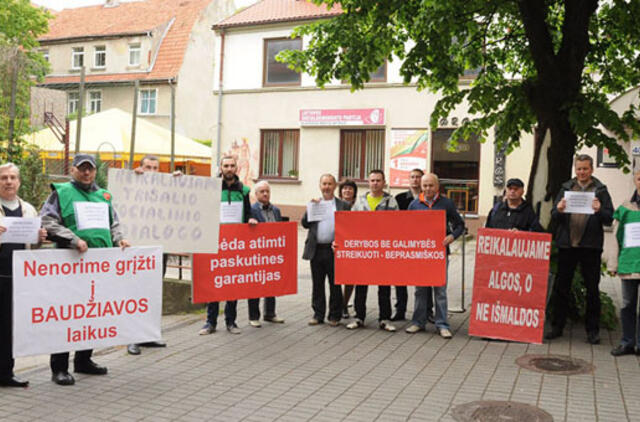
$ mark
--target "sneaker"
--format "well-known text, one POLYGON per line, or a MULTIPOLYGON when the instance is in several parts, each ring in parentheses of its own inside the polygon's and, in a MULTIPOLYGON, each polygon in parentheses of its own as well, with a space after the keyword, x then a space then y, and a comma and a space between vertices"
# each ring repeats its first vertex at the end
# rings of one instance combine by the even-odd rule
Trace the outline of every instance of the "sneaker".
POLYGON ((309 326, 315 326, 323 323, 321 321, 317 319, 313 318, 309 320, 308 323, 309 326))
POLYGON ((386 331, 390 332, 394 332, 396 331, 396 327, 388 320, 383 320, 379 322, 379 328, 386 331))
POLYGON ((632 354, 636 353, 636 352, 632 346, 628 346, 618 345, 618 346, 610 351, 611 355, 616 356, 620 356, 632 354))
POLYGON ((227 331, 232 334, 240 334, 241 332, 241 331, 238 326, 234 323, 235 324, 229 325, 227 327, 227 331))
POLYGON ((211 324, 212 323, 206 322, 200 330, 199 333, 199 335, 206 335, 214 333, 216 331, 216 327, 211 324))
POLYGON ((328 320, 328 325, 332 327, 336 327, 340 325, 340 321, 336 320, 328 320))
POLYGON ((346 328, 351 330, 354 329, 360 328, 364 326, 364 324, 362 320, 358 318, 356 318, 351 322, 346 325, 346 328))
POLYGON ((274 317, 265 317, 264 320, 268 322, 275 323, 283 323, 286 321, 282 318, 277 316, 272 316, 274 317))
POLYGON ((410 324, 405 330, 405 332, 410 334, 414 334, 421 331, 424 331, 424 328, 416 324, 410 324))
POLYGON ((249 320, 249 325, 253 327, 257 328, 261 327, 261 322, 258 320, 249 320))
POLYGON ((442 338, 446 339, 450 339, 452 338, 452 334, 450 330, 446 328, 441 328, 443 329, 439 329, 439 333, 442 338))

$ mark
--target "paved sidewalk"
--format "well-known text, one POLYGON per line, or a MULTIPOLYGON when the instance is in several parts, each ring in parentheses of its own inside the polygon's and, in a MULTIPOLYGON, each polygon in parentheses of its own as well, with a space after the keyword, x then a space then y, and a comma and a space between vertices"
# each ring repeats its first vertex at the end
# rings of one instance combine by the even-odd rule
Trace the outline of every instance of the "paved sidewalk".
MULTIPOLYGON (((376 287, 369 292, 367 328, 354 331, 327 326, 309 327, 311 282, 308 263, 300 261, 299 294, 278 299, 278 315, 287 319, 285 324, 264 324, 262 328, 248 327, 246 301, 240 301, 238 322, 242 329, 242 335, 232 335, 223 330, 208 336, 197 336, 204 315, 164 317, 164 337, 170 346, 165 349, 143 349, 141 356, 129 356, 123 347, 98 352, 96 361, 109 367, 109 375, 102 377, 77 375, 75 387, 59 387, 51 382, 46 357, 18 359, 19 374, 32 382, 29 389, 0 389, 0 421, 180 420, 185 421, 352 421, 452 421, 452 407, 477 400, 511 400, 537 406, 552 414, 555 421, 640 421, 640 367, 638 357, 613 358, 609 353, 621 333, 602 331, 602 345, 592 346, 586 343, 583 326, 572 327, 566 336, 551 344, 535 345, 481 340, 467 336, 469 312, 450 314, 454 338, 448 341, 436 336, 432 325, 428 331, 412 335, 403 332, 387 333, 377 328, 377 302, 376 287), (514 361, 523 354, 570 354, 596 366, 594 374, 569 376, 545 375, 520 368, 514 361)), ((455 254, 450 267, 450 308, 460 307, 460 258, 455 254)), ((465 302, 469 308, 473 265, 473 244, 468 245, 465 302)), ((605 278, 601 286, 620 304, 620 281, 605 278)))

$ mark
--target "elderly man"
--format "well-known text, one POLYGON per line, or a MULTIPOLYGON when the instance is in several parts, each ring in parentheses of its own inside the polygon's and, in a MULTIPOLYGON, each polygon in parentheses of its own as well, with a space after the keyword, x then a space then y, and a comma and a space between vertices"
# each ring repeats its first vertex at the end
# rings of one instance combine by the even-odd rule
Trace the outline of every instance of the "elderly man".
MULTIPOLYGON (((71 170, 72 181, 65 183, 52 183, 52 191, 41 211, 42 223, 48 234, 48 238, 56 243, 59 248, 74 248, 80 253, 84 253, 90 248, 108 248, 117 245, 123 248, 130 246, 129 242, 123 238, 116 213, 111 204, 111 195, 107 190, 99 188, 95 182, 97 170, 94 157, 86 154, 79 154, 74 157, 71 170), (89 212, 96 212, 95 208, 88 212, 88 204, 107 204, 103 208, 105 225, 102 227, 80 228, 78 222, 83 220, 83 214, 89 212)), ((68 371, 69 352, 51 355, 50 364, 52 371, 52 381, 59 385, 73 385, 76 381, 68 371)), ((85 350, 74 353, 74 369, 76 373, 82 373, 94 375, 104 375, 108 372, 106 367, 100 366, 91 360, 92 350, 85 350)))
MULTIPOLYGON (((439 180, 436 174, 428 173, 421 178, 422 193, 409 206, 408 210, 444 210, 446 214, 446 234, 443 243, 449 256, 449 245, 464 232, 464 223, 453 202, 439 193, 439 180)), ((436 305, 435 324, 440 336, 449 340, 452 336, 447 318, 448 307, 447 298, 447 283, 443 286, 437 286, 433 287, 436 305)), ((405 331, 412 334, 425 329, 427 321, 427 295, 430 287, 415 287, 415 306, 411 325, 405 331)))
MULTIPOLYGON (((16 377, 13 372, 14 362, 12 351, 12 254, 14 250, 29 248, 28 244, 2 243, 0 247, 0 386, 7 387, 27 387, 29 382, 16 377)), ((0 166, 0 216, 5 217, 36 217, 37 213, 33 206, 19 198, 17 194, 20 187, 20 177, 19 168, 11 162, 0 166)), ((46 230, 40 228, 39 237, 40 242, 46 238, 46 230)), ((0 233, 6 232, 6 227, 0 225, 0 233)))
POLYGON ((586 290, 586 307, 585 324, 588 344, 599 344, 600 294, 599 290, 601 259, 604 240, 603 226, 613 223, 613 205, 606 186, 593 176, 593 159, 587 155, 578 155, 575 159, 575 171, 576 177, 564 183, 555 200, 551 215, 556 227, 554 239, 558 248, 558 270, 551 299, 552 316, 551 321, 552 329, 544 338, 552 339, 562 336, 569 304, 569 293, 575 270, 579 262, 586 290), (593 192, 595 196, 591 205, 593 214, 566 213, 567 204, 564 192, 593 192))
POLYGON ((301 221, 302 226, 308 230, 302 259, 310 260, 313 287, 312 292, 312 302, 313 316, 307 324, 314 326, 323 323, 326 313, 326 298, 324 282, 328 277, 330 291, 328 320, 330 326, 334 327, 338 326, 341 318, 342 304, 342 289, 334 283, 334 253, 332 247, 335 237, 335 226, 334 211, 347 211, 350 207, 348 203, 335 197, 334 193, 337 185, 335 177, 330 174, 323 174, 320 178, 319 185, 322 197, 312 199, 312 202, 331 201, 333 211, 329 217, 319 221, 309 221, 306 211, 301 221))
POLYGON ((524 183, 519 178, 512 178, 507 181, 505 200, 491 210, 487 218, 485 227, 490 228, 514 230, 531 231, 540 232, 544 231, 540 224, 537 216, 531 205, 523 199, 524 189, 524 183))
MULTIPOLYGON (((266 181, 260 181, 254 187, 254 191, 257 201, 251 208, 251 216, 260 223, 271 222, 278 222, 282 221, 280 210, 270 202, 270 184, 266 181)), ((275 312, 276 305, 276 301, 275 297, 269 297, 264 299, 264 320, 273 323, 284 323, 284 319, 277 316, 275 312)), ((248 299, 249 324, 256 328, 261 326, 260 319, 259 298, 248 299)))

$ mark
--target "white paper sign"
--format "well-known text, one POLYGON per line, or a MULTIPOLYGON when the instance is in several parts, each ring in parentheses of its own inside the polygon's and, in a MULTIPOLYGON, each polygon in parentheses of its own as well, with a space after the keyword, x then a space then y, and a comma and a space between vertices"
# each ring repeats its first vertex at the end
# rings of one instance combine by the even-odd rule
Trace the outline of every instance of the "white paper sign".
POLYGON ((564 199, 566 200, 566 204, 565 213, 584 214, 595 214, 592 205, 595 196, 595 192, 582 192, 566 191, 564 194, 564 199))
POLYGON ((624 247, 640 247, 640 223, 628 223, 624 225, 624 247))
POLYGON ((82 255, 71 249, 47 250, 25 250, 13 252, 13 337, 13 357, 24 356, 97 348, 159 340, 161 335, 162 291, 162 249, 158 247, 131 247, 124 250, 117 248, 91 248, 82 255))
POLYGON ((31 218, 25 217, 3 217, 0 224, 8 230, 0 235, 0 243, 36 244, 39 240, 38 233, 41 226, 41 217, 35 217, 31 218))
POLYGON ((307 205, 307 221, 312 222, 317 221, 321 221, 330 218, 334 211, 333 207, 334 205, 334 200, 324 200, 317 202, 309 202, 307 205))
POLYGON ((78 230, 95 229, 110 229, 109 218, 109 205, 104 202, 73 202, 75 213, 76 223, 78 230))
POLYGON ((229 202, 224 201, 220 203, 220 222, 224 224, 233 223, 243 223, 243 202, 237 201, 229 202))
POLYGON ((113 205, 118 215, 125 238, 135 245, 162 245, 166 253, 218 253, 218 244, 221 188, 222 183, 219 178, 195 176, 174 176, 166 173, 150 172, 139 174, 129 170, 109 169, 109 189, 113 196, 113 205))

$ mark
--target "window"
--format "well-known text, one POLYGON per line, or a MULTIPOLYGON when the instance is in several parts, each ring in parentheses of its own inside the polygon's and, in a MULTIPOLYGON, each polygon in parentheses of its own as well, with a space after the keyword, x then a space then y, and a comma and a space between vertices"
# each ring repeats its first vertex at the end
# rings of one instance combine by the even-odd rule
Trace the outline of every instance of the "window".
POLYGON ((138 43, 134 44, 130 44, 129 47, 129 66, 136 66, 140 65, 141 57, 141 45, 138 43))
POLYGON ((384 164, 384 129, 377 129, 373 130, 341 130, 340 157, 340 178, 346 178, 358 180, 366 180, 369 172, 374 169, 382 169, 384 164))
POLYGON ((88 105, 89 113, 97 113, 101 111, 102 94, 101 91, 90 91, 89 94, 89 101, 88 105))
POLYGON ((72 50, 72 68, 75 69, 79 69, 83 67, 84 65, 84 48, 82 47, 73 47, 72 50))
POLYGON ((49 50, 47 49, 43 50, 41 50, 43 57, 48 63, 50 61, 49 52, 49 50))
POLYGON ((68 95, 68 114, 72 114, 77 112, 78 108, 79 97, 79 93, 77 92, 69 92, 68 95))
POLYGON ((387 62, 385 61, 376 71, 371 73, 370 76, 370 82, 386 82, 387 78, 387 62))
POLYGON ((97 68, 102 68, 106 67, 106 47, 104 46, 96 46, 94 49, 94 67, 97 68))
POLYGON ((139 114, 156 114, 157 108, 157 89, 140 89, 140 99, 139 114))
POLYGON ((261 130, 261 137, 260 177, 269 178, 292 178, 297 179, 298 175, 298 156, 299 130, 261 130))
POLYGON ((598 147, 597 154, 597 167, 613 167, 618 168, 617 164, 614 157, 610 156, 608 148, 598 147))
POLYGON ((287 50, 300 50, 302 46, 302 39, 293 39, 285 38, 281 39, 264 39, 264 67, 263 86, 293 85, 299 85, 301 80, 301 74, 288 68, 287 64, 276 61, 275 57, 280 51, 287 50))

